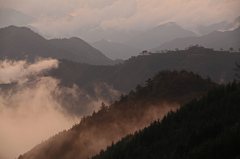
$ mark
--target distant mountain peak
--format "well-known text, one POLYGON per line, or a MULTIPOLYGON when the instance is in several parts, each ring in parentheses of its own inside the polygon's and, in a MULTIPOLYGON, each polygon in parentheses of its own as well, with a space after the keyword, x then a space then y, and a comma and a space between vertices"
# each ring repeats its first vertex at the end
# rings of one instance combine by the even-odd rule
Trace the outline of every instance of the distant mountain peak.
POLYGON ((74 37, 67 39, 68 38, 60 39, 55 39, 47 40, 37 33, 26 27, 20 27, 11 25, 5 28, 0 29, 0 59, 6 57, 10 59, 25 59, 25 54, 27 55, 30 60, 34 60, 35 57, 42 57, 47 58, 49 57, 59 59, 65 59, 72 60, 77 62, 93 64, 98 65, 102 65, 113 64, 112 60, 108 58, 99 51, 91 46, 86 42, 78 37, 74 37), (22 52, 26 53, 23 55, 22 52))
POLYGON ((152 50, 153 51, 160 50, 164 50, 168 49, 172 50, 176 48, 181 49, 183 49, 191 45, 195 45, 196 44, 209 48, 213 48, 216 50, 222 49, 223 50, 229 50, 230 47, 234 48, 235 50, 239 48, 240 46, 239 42, 240 38, 239 39, 240 31, 239 33, 240 27, 238 26, 237 28, 237 26, 230 31, 213 31, 210 33, 206 35, 199 37, 190 37, 178 38, 168 42, 162 44, 152 50))
POLYGON ((35 19, 35 18, 29 15, 26 15, 26 14, 14 9, 8 8, 0 8, 0 16, 1 14, 0 26, 1 28, 11 25, 21 26, 25 26, 34 21, 35 19))
POLYGON ((129 43, 132 46, 141 50, 148 50, 156 47, 159 46, 159 45, 177 38, 186 37, 192 37, 197 36, 194 32, 187 30, 178 25, 174 22, 169 22, 157 26, 141 34, 133 39, 130 40, 129 43))
POLYGON ((179 26, 174 22, 169 22, 165 24, 168 26, 179 26))
POLYGON ((236 22, 240 23, 240 16, 239 16, 233 21, 236 22))
POLYGON ((166 22, 168 23, 161 24, 152 29, 152 30, 156 29, 169 28, 175 28, 173 29, 178 28, 184 29, 183 28, 174 22, 166 22))
POLYGON ((30 28, 23 26, 19 27, 21 26, 10 25, 10 26, 3 28, 0 29, 0 33, 3 38, 4 36, 10 38, 11 35, 12 36, 14 37, 11 37, 13 41, 13 39, 17 40, 17 39, 22 41, 20 42, 25 42, 23 41, 28 40, 32 38, 33 39, 41 40, 41 41, 45 40, 42 36, 35 32, 30 29, 30 28), (26 40, 23 40, 24 38, 26 40), (23 39, 21 39, 22 37, 23 39))
POLYGON ((136 56, 141 51, 137 49, 128 45, 129 44, 118 43, 120 42, 115 42, 104 39, 91 43, 92 46, 100 51, 108 57, 112 59, 127 59, 131 57, 132 56, 136 56))
POLYGON ((113 41, 111 41, 106 39, 102 39, 97 42, 110 43, 113 41))
POLYGON ((33 32, 30 28, 24 26, 20 26, 10 25, 1 29, 10 29, 8 30, 12 29, 19 30, 24 30, 22 29, 33 32))

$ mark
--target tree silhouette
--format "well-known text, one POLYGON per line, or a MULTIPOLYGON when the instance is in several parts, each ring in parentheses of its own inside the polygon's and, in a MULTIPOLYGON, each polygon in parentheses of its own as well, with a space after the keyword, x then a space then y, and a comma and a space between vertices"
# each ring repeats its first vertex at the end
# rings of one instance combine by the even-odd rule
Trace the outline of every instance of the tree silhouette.
POLYGON ((233 49, 231 46, 229 49, 232 53, 233 49))
POLYGON ((237 81, 240 81, 240 64, 236 63, 235 62, 236 67, 233 69, 235 72, 235 74, 234 75, 237 81))
POLYGON ((183 105, 176 111, 170 111, 164 116, 162 120, 156 120, 147 127, 123 138, 117 143, 112 143, 104 152, 103 150, 97 155, 92 157, 92 159, 108 159, 117 158, 125 159, 136 158, 140 159, 175 158, 179 159, 202 158, 239 158, 239 148, 240 140, 239 136, 240 130, 239 120, 240 110, 239 106, 240 102, 239 98, 240 96, 239 83, 237 84, 236 81, 227 85, 223 85, 216 87, 207 93, 206 95, 199 99, 195 99, 183 105))

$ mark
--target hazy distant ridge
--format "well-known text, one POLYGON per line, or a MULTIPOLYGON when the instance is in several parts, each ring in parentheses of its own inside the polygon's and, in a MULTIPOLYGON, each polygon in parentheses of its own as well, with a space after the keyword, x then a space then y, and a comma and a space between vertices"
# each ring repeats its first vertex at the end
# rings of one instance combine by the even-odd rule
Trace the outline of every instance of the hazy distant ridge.
POLYGON ((99 51, 91 46, 87 43, 79 38, 61 39, 46 40, 43 37, 26 27, 9 26, 5 28, 0 29, 0 60, 6 57, 9 59, 25 59, 26 57, 31 60, 34 60, 35 57, 45 57, 45 58, 49 57, 59 59, 68 59, 74 61, 83 63, 96 64, 101 64, 99 65, 107 64, 111 64, 114 62, 108 58, 99 51))
POLYGON ((166 42, 173 40, 177 38, 184 37, 193 37, 197 36, 195 33, 184 29, 175 23, 173 22, 169 22, 171 23, 166 23, 158 26, 141 34, 130 40, 127 43, 132 46, 139 49, 144 50, 148 50, 158 46, 166 42))
POLYGON ((213 48, 217 50, 221 50, 221 49, 225 50, 229 50, 232 47, 236 52, 240 47, 240 27, 238 27, 238 28, 232 31, 227 31, 223 32, 219 31, 215 31, 207 35, 200 37, 191 37, 179 38, 163 44, 153 49, 154 51, 159 50, 171 49, 172 50, 177 48, 180 49, 184 49, 189 46, 192 45, 196 45, 196 44, 204 46, 204 47, 213 48))
POLYGON ((131 56, 135 56, 139 54, 140 52, 140 50, 136 48, 130 46, 126 44, 114 42, 109 41, 102 39, 104 40, 97 41, 92 43, 91 45, 103 53, 108 57, 114 60, 115 59, 121 59, 125 60, 131 57, 131 56))

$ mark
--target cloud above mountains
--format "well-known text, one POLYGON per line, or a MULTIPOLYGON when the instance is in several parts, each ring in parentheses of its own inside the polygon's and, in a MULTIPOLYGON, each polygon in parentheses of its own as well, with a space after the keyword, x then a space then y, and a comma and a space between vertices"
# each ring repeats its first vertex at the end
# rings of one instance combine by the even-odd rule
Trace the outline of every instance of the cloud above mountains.
POLYGON ((52 1, 45 0, 41 1, 31 0, 2 0, 0 3, 0 7, 7 7, 15 9, 32 16, 38 19, 30 25, 36 28, 41 32, 45 34, 51 34, 55 36, 67 35, 72 36, 73 32, 80 31, 90 31, 98 29, 111 29, 126 30, 135 29, 137 30, 148 29, 160 24, 171 21, 177 22, 183 26, 190 28, 199 24, 205 24, 207 25, 224 20, 231 20, 240 15, 240 0, 160 0, 150 0, 152 1, 144 0, 100 0, 96 1, 92 0, 71 0, 67 1, 63 0, 50 0, 52 1))

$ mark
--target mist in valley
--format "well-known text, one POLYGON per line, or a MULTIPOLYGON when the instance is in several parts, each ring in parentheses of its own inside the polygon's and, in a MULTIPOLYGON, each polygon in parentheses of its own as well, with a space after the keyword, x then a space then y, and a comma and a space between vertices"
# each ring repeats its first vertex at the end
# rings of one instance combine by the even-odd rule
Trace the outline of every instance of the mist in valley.
POLYGON ((210 89, 222 86, 234 80, 236 72, 233 68, 240 63, 240 0, 160 0, 97 0, 50 0, 37 1, 33 0, 0 0, 0 159, 47 159, 90 158, 127 136, 127 142, 134 138, 136 134, 156 121, 161 121, 166 115, 181 109, 184 104, 194 99, 195 102, 206 94, 210 89))
MULTIPOLYGON (((82 117, 98 110, 101 104, 104 100, 94 98, 94 99, 82 91, 74 84, 72 88, 68 87, 60 86, 60 81, 52 77, 43 75, 51 69, 56 69, 58 66, 59 60, 38 58, 34 63, 27 62, 26 60, 17 61, 7 60, 0 61, 0 87, 1 85, 0 94, 0 123, 1 127, 0 140, 1 141, 0 150, 1 158, 13 158, 19 156, 22 152, 26 152, 34 146, 63 130, 68 129, 75 124, 79 123, 82 117), (78 112, 71 111, 72 107, 80 107, 78 112), (81 100, 86 101, 81 103, 81 100)), ((95 90, 99 94, 101 90, 96 87, 95 90)))

